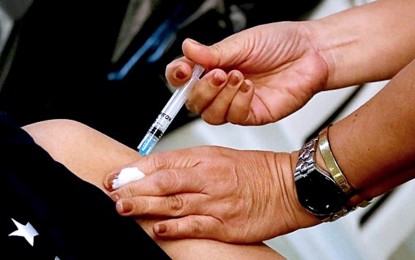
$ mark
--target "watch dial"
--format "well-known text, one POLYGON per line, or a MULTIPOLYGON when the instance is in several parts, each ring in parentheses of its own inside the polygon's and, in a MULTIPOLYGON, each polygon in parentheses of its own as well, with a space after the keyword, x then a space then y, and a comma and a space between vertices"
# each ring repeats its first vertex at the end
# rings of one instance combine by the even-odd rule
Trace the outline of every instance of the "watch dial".
POLYGON ((296 183, 297 192, 300 203, 308 210, 315 215, 324 217, 340 210, 345 201, 345 197, 341 190, 334 182, 334 181, 325 175, 315 170, 306 177, 297 180, 296 183))

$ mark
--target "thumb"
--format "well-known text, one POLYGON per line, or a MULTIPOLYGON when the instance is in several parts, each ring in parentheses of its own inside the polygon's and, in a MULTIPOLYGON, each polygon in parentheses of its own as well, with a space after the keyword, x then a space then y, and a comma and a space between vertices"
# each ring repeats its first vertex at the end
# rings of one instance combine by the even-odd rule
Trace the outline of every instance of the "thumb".
POLYGON ((187 58, 195 63, 208 68, 219 68, 224 70, 237 69, 239 65, 243 62, 245 54, 250 52, 243 50, 243 47, 238 47, 238 41, 231 40, 235 36, 231 36, 227 38, 210 46, 204 45, 192 39, 185 39, 182 45, 182 50, 184 54, 187 58))

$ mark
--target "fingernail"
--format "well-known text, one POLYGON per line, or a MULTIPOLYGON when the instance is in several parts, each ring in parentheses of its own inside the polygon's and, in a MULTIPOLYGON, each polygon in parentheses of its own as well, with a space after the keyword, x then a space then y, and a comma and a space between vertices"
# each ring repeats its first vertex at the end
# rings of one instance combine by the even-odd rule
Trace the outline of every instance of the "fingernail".
POLYGON ((176 79, 181 80, 185 79, 186 76, 184 72, 183 71, 181 66, 180 66, 175 70, 175 74, 174 75, 176 79))
POLYGON ((108 190, 113 190, 113 183, 114 179, 116 179, 118 175, 118 173, 114 174, 112 174, 106 177, 106 179, 104 181, 104 187, 108 190))
POLYGON ((250 87, 250 86, 247 81, 244 81, 241 87, 240 86, 240 91, 243 93, 247 93, 249 91, 250 87))
POLYGON ((240 80, 241 80, 238 74, 236 73, 231 73, 229 81, 229 84, 232 86, 238 86, 240 84, 240 80))
POLYGON ((167 226, 164 224, 157 224, 156 226, 155 224, 154 231, 157 234, 162 234, 166 232, 167 230, 167 226))
POLYGON ((118 200, 116 203, 116 208, 117 212, 122 213, 127 213, 131 212, 133 208, 133 204, 130 201, 126 200, 118 200))
POLYGON ((214 74, 212 78, 212 84, 215 86, 220 86, 226 81, 226 77, 221 73, 218 72, 214 73, 214 74))

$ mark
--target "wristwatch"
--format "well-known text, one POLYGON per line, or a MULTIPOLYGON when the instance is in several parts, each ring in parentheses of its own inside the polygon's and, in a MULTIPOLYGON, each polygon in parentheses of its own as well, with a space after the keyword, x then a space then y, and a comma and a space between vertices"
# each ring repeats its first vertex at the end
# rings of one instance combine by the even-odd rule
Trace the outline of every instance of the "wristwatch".
POLYGON ((300 151, 299 156, 294 175, 295 184, 299 202, 308 211, 323 221, 333 221, 345 215, 354 209, 347 205, 348 196, 343 191, 332 177, 330 173, 324 170, 316 164, 315 156, 317 147, 318 137, 312 139, 303 146, 300 151))

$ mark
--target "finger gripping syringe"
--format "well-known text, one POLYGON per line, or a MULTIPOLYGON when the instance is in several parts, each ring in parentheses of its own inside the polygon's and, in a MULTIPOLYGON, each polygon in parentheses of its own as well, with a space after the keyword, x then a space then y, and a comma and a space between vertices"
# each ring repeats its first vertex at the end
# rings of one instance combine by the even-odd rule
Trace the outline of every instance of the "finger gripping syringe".
POLYGON ((196 65, 193 69, 193 72, 190 80, 186 82, 183 86, 176 90, 172 96, 162 110, 138 146, 138 150, 141 155, 148 155, 158 142, 166 131, 168 127, 185 103, 187 99, 188 93, 191 88, 197 81, 200 77, 204 70, 200 65, 196 65))

